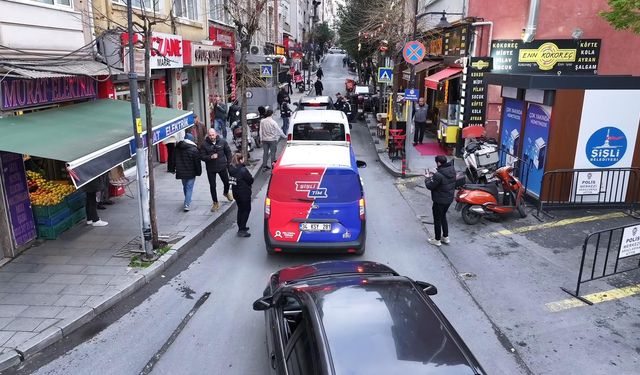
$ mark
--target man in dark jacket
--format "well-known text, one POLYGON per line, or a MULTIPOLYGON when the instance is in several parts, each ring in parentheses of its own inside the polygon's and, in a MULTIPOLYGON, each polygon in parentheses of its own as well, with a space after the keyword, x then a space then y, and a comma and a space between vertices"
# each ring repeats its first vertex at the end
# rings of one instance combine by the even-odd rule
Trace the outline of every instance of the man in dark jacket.
POLYGON ((428 238, 428 242, 436 246, 441 246, 442 243, 448 244, 450 241, 448 235, 448 225, 446 217, 446 212, 453 201, 456 181, 456 173, 452 161, 448 162, 446 156, 440 155, 435 158, 437 169, 436 174, 425 174, 425 187, 431 191, 433 205, 432 206, 434 221, 434 226, 435 238, 428 238))
POLYGON ((239 104, 238 100, 235 100, 230 107, 227 116, 227 120, 230 126, 233 122, 238 121, 238 123, 241 119, 240 116, 241 108, 239 104))
POLYGON ((290 97, 286 96, 284 99, 283 103, 282 103, 280 112, 283 124, 282 126, 282 130, 285 135, 287 135, 289 127, 290 119, 292 113, 291 109, 289 105, 290 101, 290 97))
POLYGON ((201 159, 205 162, 211 195, 213 202, 211 210, 213 212, 218 210, 220 206, 218 201, 216 187, 216 175, 219 174, 224 186, 224 195, 229 201, 233 201, 233 198, 229 191, 229 178, 227 169, 231 160, 231 150, 227 142, 219 136, 215 129, 209 129, 207 140, 204 142, 200 152, 201 159))
POLYGON ((222 136, 225 140, 227 137, 226 121, 227 113, 227 109, 220 96, 216 95, 212 104, 213 106, 213 115, 215 128, 222 136))
POLYGON ((284 99, 287 95, 286 89, 283 87, 282 89, 281 87, 277 95, 277 100, 278 108, 281 108, 281 106, 284 101, 284 99))
POLYGON ((85 207, 87 219, 87 224, 96 227, 100 227, 107 226, 108 222, 101 220, 98 215, 97 210, 97 193, 102 187, 101 178, 104 178, 101 176, 92 180, 85 185, 82 189, 86 194, 86 203, 85 207))
POLYGON ((184 140, 180 142, 176 145, 175 159, 176 169, 176 179, 180 179, 182 181, 184 197, 184 211, 189 211, 192 198, 192 194, 196 176, 200 176, 202 172, 201 160, 198 148, 194 140, 193 134, 187 133, 184 140))
POLYGON ((316 96, 321 96, 322 94, 323 89, 323 85, 320 78, 318 78, 314 84, 316 96))
POLYGON ((238 153, 235 153, 232 158, 231 164, 229 168, 230 178, 230 182, 232 186, 233 196, 237 204, 237 214, 238 236, 243 237, 250 237, 250 233, 248 233, 249 227, 246 226, 251 210, 251 199, 252 191, 251 191, 254 180, 251 174, 245 166, 242 154, 238 153))
POLYGON ((322 79, 324 77, 324 73, 323 72, 322 67, 318 67, 317 72, 316 70, 316 75, 318 79, 322 79))

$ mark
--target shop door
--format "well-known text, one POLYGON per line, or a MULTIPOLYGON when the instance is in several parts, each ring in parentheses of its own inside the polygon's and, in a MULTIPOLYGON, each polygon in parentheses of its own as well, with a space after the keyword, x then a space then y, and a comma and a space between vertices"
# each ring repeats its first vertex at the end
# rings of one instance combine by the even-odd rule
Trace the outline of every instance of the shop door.
POLYGON ((520 169, 520 178, 527 188, 528 192, 538 197, 540 196, 542 178, 545 170, 547 149, 549 133, 550 119, 552 107, 533 103, 528 103, 526 117, 523 143, 522 162, 522 166, 520 169))

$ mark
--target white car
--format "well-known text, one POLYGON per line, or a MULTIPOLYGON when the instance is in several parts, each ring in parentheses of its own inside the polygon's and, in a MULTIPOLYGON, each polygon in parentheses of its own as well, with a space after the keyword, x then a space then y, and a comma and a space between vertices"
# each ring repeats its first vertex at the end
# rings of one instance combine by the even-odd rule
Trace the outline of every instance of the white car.
POLYGON ((350 145, 351 141, 350 131, 348 119, 344 112, 335 110, 315 110, 313 111, 297 111, 292 115, 287 138, 287 145, 306 144, 325 144, 350 145))

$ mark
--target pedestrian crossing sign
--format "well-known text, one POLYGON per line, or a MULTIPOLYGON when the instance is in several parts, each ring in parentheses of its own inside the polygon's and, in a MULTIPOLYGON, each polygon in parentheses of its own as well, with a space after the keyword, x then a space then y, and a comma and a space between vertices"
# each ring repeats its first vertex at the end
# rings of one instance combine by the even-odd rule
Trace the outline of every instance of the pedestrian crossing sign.
POLYGON ((392 83, 393 77, 393 68, 389 67, 382 67, 378 68, 378 82, 383 83, 392 83))
POLYGON ((260 68, 260 77, 265 78, 269 78, 273 77, 272 65, 261 65, 260 68))

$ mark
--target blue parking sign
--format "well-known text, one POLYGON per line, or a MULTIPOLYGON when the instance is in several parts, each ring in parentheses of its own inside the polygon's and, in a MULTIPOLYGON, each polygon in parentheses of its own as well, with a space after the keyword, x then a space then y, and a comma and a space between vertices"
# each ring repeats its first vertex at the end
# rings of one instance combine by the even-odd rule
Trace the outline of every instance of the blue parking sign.
POLYGON ((382 67, 378 68, 378 82, 383 83, 392 83, 393 81, 393 68, 389 67, 382 67))
POLYGON ((419 97, 419 90, 417 89, 409 88, 411 89, 406 89, 405 92, 404 98, 405 100, 414 101, 418 101, 419 97))

